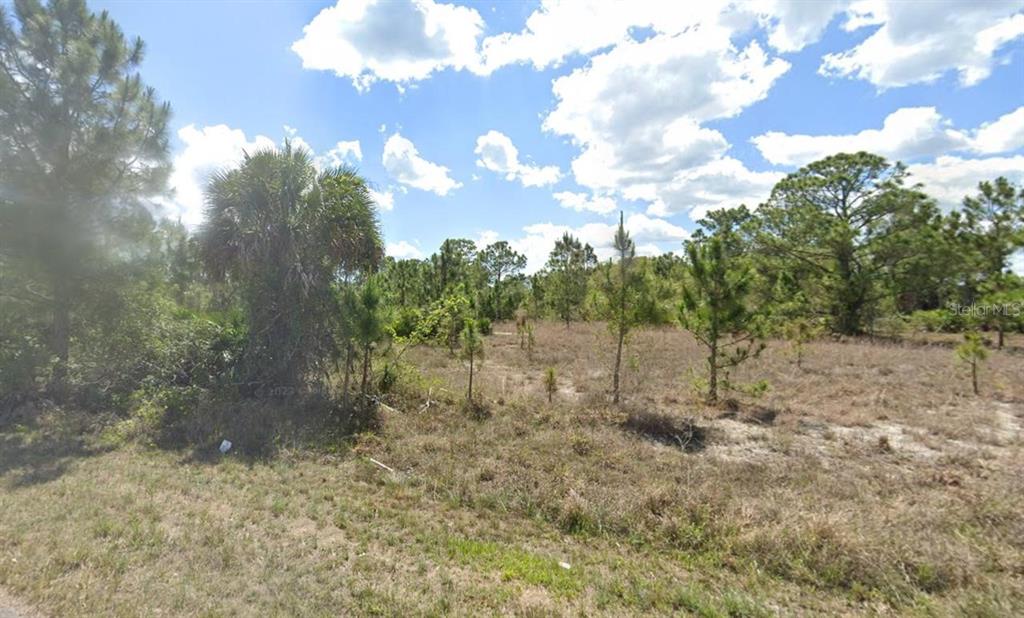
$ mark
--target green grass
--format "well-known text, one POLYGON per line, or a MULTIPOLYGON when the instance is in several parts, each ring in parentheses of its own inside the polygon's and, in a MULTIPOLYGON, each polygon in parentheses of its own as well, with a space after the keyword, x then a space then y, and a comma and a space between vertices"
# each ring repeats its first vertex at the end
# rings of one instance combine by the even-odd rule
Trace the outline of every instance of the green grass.
POLYGON ((576 596, 583 589, 583 581, 578 575, 578 568, 574 571, 570 564, 568 568, 561 566, 560 561, 549 557, 540 556, 516 547, 510 547, 492 542, 461 538, 448 538, 446 545, 448 555, 460 563, 499 573, 503 580, 522 582, 526 584, 540 586, 559 596, 570 598, 576 596))

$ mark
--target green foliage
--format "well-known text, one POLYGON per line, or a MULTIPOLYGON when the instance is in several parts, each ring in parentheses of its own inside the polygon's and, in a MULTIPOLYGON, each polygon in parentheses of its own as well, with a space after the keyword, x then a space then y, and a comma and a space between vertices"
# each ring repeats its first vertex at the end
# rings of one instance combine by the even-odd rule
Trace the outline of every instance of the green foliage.
POLYGON ((589 274, 597 264, 597 259, 592 247, 588 244, 584 244, 566 232, 556 243, 550 254, 547 266, 548 273, 544 283, 544 297, 547 304, 559 319, 563 320, 567 325, 578 316, 587 296, 589 274))
POLYGON ((470 319, 466 319, 461 334, 461 358, 468 361, 469 370, 469 374, 467 394, 467 403, 473 403, 473 381, 475 368, 475 364, 482 361, 484 353, 483 340, 479 332, 475 320, 470 319))
POLYGON ((422 314, 420 310, 414 307, 406 307, 402 306, 396 311, 392 322, 390 326, 391 334, 394 338, 407 339, 413 336, 422 318, 422 314))
POLYGON ((512 249, 507 241, 499 241, 488 246, 480 252, 478 258, 488 280, 493 287, 492 291, 493 317, 496 321, 509 317, 514 306, 505 305, 502 287, 503 279, 516 275, 526 267, 526 257, 512 249))
POLYGON ((889 278, 896 278, 919 253, 921 230, 934 219, 935 205, 922 192, 902 186, 907 174, 903 164, 890 165, 884 158, 863 152, 854 154, 838 154, 810 164, 785 178, 776 185, 767 204, 760 210, 761 228, 756 238, 765 258, 764 270, 789 271, 800 281, 809 299, 820 299, 822 307, 832 316, 832 330, 850 335, 864 332, 875 307, 886 292, 883 283, 889 278))
MULTIPOLYGON (((152 219, 141 200, 163 190, 169 170, 167 124, 171 112, 142 81, 138 71, 145 51, 141 39, 129 41, 106 13, 93 14, 82 0, 59 2, 15 2, 12 10, 0 5, 0 184, 0 248, 4 269, 17 268, 28 280, 14 290, 19 298, 50 318, 47 346, 56 363, 51 374, 56 390, 63 390, 76 327, 83 322, 74 318, 97 274, 124 255, 124 249, 152 229, 152 219)), ((34 364, 36 342, 25 342, 28 346, 17 362, 24 367, 34 364)))
POLYGON ((783 333, 785 338, 790 344, 798 367, 802 367, 803 358, 806 344, 822 336, 825 330, 824 325, 819 321, 810 318, 800 317, 788 321, 783 328, 783 333))
POLYGON ((635 271, 635 246, 624 226, 622 213, 613 242, 617 260, 614 265, 610 260, 603 272, 604 276, 601 287, 602 298, 599 313, 607 322, 616 342, 616 354, 613 369, 613 401, 617 404, 620 399, 620 374, 623 345, 629 332, 640 323, 640 314, 638 310, 642 306, 646 291, 643 278, 635 271))
POLYGON ((978 376, 978 372, 980 364, 987 359, 988 354, 980 335, 975 331, 965 333, 963 342, 956 348, 955 352, 958 359, 969 366, 971 370, 972 384, 974 395, 980 394, 978 376))
POLYGON ((483 335, 488 335, 492 334, 492 324, 490 319, 486 317, 479 317, 476 322, 478 331, 483 335))
POLYGON ((764 347, 758 340, 762 327, 759 316, 749 310, 747 304, 750 286, 750 270, 740 265, 734 264, 719 237, 713 237, 706 241, 688 244, 687 249, 689 261, 689 277, 683 289, 682 302, 679 308, 679 321, 707 350, 708 381, 707 400, 712 403, 718 401, 719 371, 726 371, 724 386, 729 388, 728 371, 752 357, 756 357, 764 347))
POLYGON ((433 302, 421 316, 412 334, 406 341, 413 344, 431 343, 445 345, 453 352, 458 345, 460 335, 471 309, 469 299, 462 295, 452 294, 433 302))
POLYGON ((913 312, 909 317, 910 327, 916 330, 928 332, 941 332, 945 333, 960 332, 967 326, 968 321, 965 315, 949 309, 921 310, 913 312))
POLYGON ((552 400, 554 395, 557 390, 557 378, 555 369, 552 367, 548 367, 545 371, 543 383, 548 399, 549 404, 552 400))
POLYGON ((240 167, 215 175, 208 188, 207 218, 200 237, 205 266, 214 279, 228 278, 237 284, 250 329, 243 362, 246 382, 294 386, 319 373, 325 360, 333 355, 334 342, 326 325, 333 309, 332 284, 338 271, 357 272, 371 269, 381 260, 382 248, 374 203, 367 182, 350 169, 340 168, 317 173, 308 152, 286 143, 283 150, 263 149, 245 157, 240 167))

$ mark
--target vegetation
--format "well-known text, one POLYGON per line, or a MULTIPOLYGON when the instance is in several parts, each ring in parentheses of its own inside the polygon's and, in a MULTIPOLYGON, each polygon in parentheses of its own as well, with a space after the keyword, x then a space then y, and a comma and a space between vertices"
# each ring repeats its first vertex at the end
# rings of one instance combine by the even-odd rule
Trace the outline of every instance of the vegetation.
POLYGON ((145 206, 166 191, 169 108, 137 74, 145 46, 79 0, 0 4, 0 513, 0 585, 57 614, 393 614, 666 614, 729 615, 889 613, 1023 615, 1020 473, 1024 359, 1024 282, 1009 266, 1024 244, 1024 189, 1001 177, 981 183, 960 209, 944 214, 903 165, 866 152, 829 155, 781 179, 764 205, 711 211, 679 253, 640 257, 623 217, 596 249, 567 233, 553 243, 546 264, 531 264, 508 243, 448 238, 425 260, 386 258, 371 183, 351 167, 321 169, 296 143, 258 150, 209 179, 204 224, 196 231, 153 215, 145 206), (701 398, 680 396, 681 375, 703 367, 701 398), (971 368, 972 390, 967 389, 956 360, 971 368), (451 413, 471 409, 479 423, 451 413))
POLYGON ((0 8, 0 184, 5 188, 0 201, 0 244, 3 248, 3 286, 5 298, 35 314, 48 317, 46 349, 53 361, 50 382, 52 392, 61 391, 68 376, 72 342, 79 334, 75 315, 91 295, 114 286, 117 256, 113 243, 138 241, 151 222, 141 200, 162 190, 169 172, 167 126, 170 110, 142 80, 136 71, 145 53, 141 38, 130 42, 107 14, 92 14, 81 0, 59 3, 16 2, 13 24, 7 6, 0 8))
MULTIPOLYGON (((750 289, 750 272, 743 268, 734 266, 720 238, 713 237, 704 243, 693 243, 688 246, 688 282, 684 285, 679 314, 680 323, 707 349, 706 361, 708 373, 707 400, 711 403, 717 402, 719 393, 719 376, 722 371, 728 372, 750 358, 757 356, 765 346, 758 341, 757 317, 751 310, 747 299, 750 289)), ((727 376, 724 386, 731 387, 727 376)))
POLYGON ((472 405, 474 400, 473 395, 474 364, 483 360, 483 342, 480 336, 476 323, 472 320, 466 320, 461 335, 462 349, 462 358, 468 362, 468 383, 466 401, 468 405, 472 405))
POLYGON ((613 384, 613 403, 618 404, 620 400, 620 374, 623 346, 629 331, 639 323, 638 309, 643 294, 642 281, 635 270, 635 246, 624 226, 621 212, 620 221, 613 242, 616 261, 608 263, 604 270, 604 279, 602 287, 603 299, 601 315, 608 323, 616 342, 616 351, 612 374, 613 384))
POLYGON ((987 358, 987 351, 982 343, 980 335, 976 332, 969 332, 964 335, 964 342, 956 348, 956 353, 958 358, 969 366, 971 371, 971 378, 973 391, 976 396, 980 394, 978 378, 979 364, 987 358))

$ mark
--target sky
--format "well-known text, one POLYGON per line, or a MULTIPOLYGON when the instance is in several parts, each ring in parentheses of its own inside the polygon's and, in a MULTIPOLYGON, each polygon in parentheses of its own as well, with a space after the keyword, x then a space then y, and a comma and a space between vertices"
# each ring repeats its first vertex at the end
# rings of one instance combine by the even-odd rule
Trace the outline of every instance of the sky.
POLYGON ((426 0, 341 0, 337 2, 151 1, 91 2, 93 9, 106 9, 130 36, 141 36, 148 47, 141 75, 173 107, 171 192, 158 200, 160 213, 195 228, 202 223, 203 187, 212 172, 237 164, 244 152, 289 140, 313 151, 318 165, 353 164, 373 184, 389 254, 399 258, 425 258, 447 237, 469 238, 481 245, 504 239, 529 258, 528 271, 541 269, 556 238, 569 230, 607 256, 620 210, 642 255, 676 251, 710 209, 762 203, 780 177, 834 152, 868 150, 907 163, 913 178, 946 209, 954 208, 983 180, 1002 175, 1024 183, 1024 0, 785 0, 609 2, 574 1, 449 3, 426 0))

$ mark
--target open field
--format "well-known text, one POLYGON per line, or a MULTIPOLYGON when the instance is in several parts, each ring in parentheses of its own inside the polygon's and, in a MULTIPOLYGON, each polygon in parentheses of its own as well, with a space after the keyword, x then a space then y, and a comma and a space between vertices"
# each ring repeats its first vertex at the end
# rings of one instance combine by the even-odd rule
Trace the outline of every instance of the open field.
POLYGON ((686 334, 674 329, 642 330, 628 344, 622 409, 606 404, 612 346, 604 326, 539 324, 531 360, 508 324, 498 324, 486 343, 486 359, 477 378, 488 414, 474 419, 460 409, 466 368, 442 349, 418 347, 404 355, 408 364, 378 430, 341 445, 282 449, 271 459, 255 460, 116 442, 95 427, 99 419, 35 409, 0 419, 0 587, 48 615, 603 615, 676 614, 739 616, 811 614, 1020 615, 1024 608, 1024 355, 994 351, 982 372, 982 397, 970 395, 970 382, 949 348, 824 341, 810 344, 800 369, 784 343, 774 343, 735 378, 770 382, 767 394, 713 410, 698 403, 690 385, 701 364, 698 347, 686 334), (559 389, 549 405, 541 383, 546 367, 555 367, 559 389))

